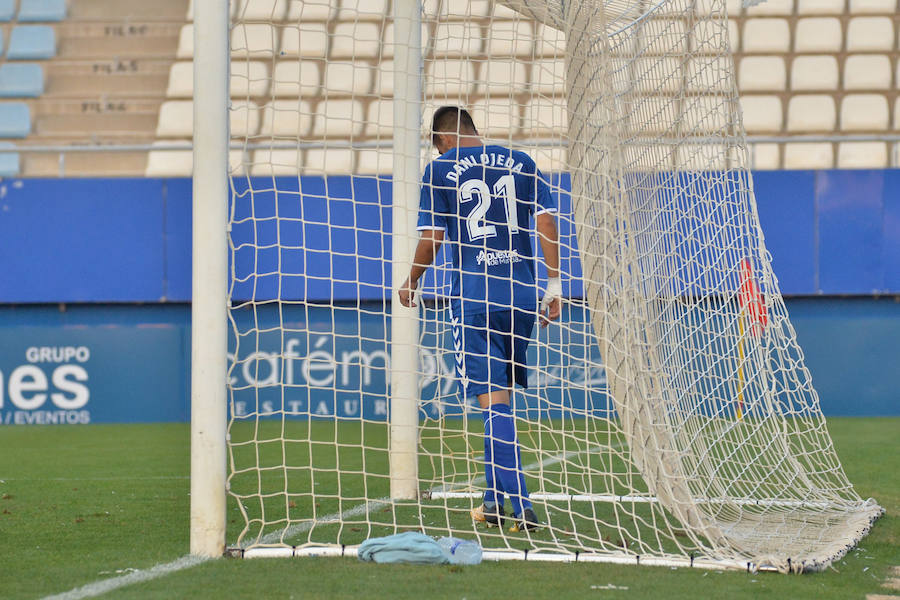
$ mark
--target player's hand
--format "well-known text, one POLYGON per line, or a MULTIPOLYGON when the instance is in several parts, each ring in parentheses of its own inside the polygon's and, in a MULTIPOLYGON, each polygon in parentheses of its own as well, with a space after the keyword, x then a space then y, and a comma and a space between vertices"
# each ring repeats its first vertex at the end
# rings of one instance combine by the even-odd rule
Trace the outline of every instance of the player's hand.
POLYGON ((415 289, 411 287, 409 278, 407 278, 400 287, 398 291, 399 299, 403 306, 408 308, 417 306, 414 301, 415 289))
POLYGON ((555 321, 560 317, 561 309, 561 303, 560 299, 562 294, 561 279, 558 277, 548 279, 548 284, 540 305, 540 315, 541 327, 546 327, 551 321, 555 321))

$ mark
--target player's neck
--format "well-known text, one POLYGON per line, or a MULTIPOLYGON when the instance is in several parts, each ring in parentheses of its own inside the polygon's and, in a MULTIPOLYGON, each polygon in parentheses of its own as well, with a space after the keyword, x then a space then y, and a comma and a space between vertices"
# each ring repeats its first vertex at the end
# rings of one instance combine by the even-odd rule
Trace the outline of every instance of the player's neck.
POLYGON ((460 135, 458 139, 458 147, 469 147, 484 146, 483 142, 479 136, 460 135))

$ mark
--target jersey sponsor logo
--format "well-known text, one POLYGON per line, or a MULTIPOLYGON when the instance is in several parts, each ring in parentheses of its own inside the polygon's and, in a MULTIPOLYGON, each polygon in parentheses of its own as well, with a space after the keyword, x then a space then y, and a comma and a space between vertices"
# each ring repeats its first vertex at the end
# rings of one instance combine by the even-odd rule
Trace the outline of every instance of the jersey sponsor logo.
POLYGON ((513 250, 495 251, 489 251, 481 250, 476 257, 477 265, 485 264, 488 266, 494 266, 502 264, 510 264, 520 262, 522 259, 517 250, 513 250))

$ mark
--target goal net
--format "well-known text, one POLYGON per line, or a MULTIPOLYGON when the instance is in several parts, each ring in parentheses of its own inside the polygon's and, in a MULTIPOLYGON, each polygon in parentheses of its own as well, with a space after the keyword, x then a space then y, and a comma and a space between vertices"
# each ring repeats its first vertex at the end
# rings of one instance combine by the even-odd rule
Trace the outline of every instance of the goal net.
POLYGON ((241 555, 349 554, 366 538, 413 530, 478 540, 489 557, 803 570, 824 568, 856 544, 883 510, 873 501, 859 498, 840 466, 770 263, 758 219, 729 41, 725 0, 470 0, 429 0, 404 13, 404 1, 245 0, 236 5, 231 28, 231 136, 241 147, 231 166, 228 402, 228 546, 241 555), (450 322, 450 256, 443 251, 424 279, 418 311, 400 308, 392 298, 409 265, 422 169, 437 156, 430 144, 430 114, 442 104, 468 108, 486 140, 533 156, 557 201, 564 300, 561 320, 535 332, 528 353, 529 387, 515 390, 512 403, 525 478, 542 527, 532 532, 483 527, 469 516, 485 491, 482 418, 476 402, 459 392, 450 322))

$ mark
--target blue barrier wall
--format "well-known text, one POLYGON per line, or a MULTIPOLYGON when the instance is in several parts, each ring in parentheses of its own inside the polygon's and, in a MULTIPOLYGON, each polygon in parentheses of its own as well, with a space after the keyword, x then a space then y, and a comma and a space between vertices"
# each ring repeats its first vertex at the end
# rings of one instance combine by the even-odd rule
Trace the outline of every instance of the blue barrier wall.
MULTIPOLYGON (((5 181, 0 189, 0 303, 190 301, 191 184, 185 179, 36 180, 5 181)), ((760 217, 782 291, 788 295, 864 295, 900 293, 900 170, 870 171, 777 171, 756 173, 754 179, 760 217)), ((248 201, 236 203, 236 269, 246 271, 250 260, 274 266, 280 258, 275 250, 256 250, 240 243, 276 235, 298 256, 281 278, 283 292, 296 298, 381 299, 389 271, 390 245, 385 234, 390 224, 390 185, 382 179, 342 177, 280 178, 278 182, 279 194, 256 194, 256 212, 251 214, 248 201), (322 223, 301 228, 285 222, 276 230, 273 218, 277 206, 281 217, 300 217, 322 223), (331 286, 331 279, 362 283, 331 286)), ((273 276, 258 278, 255 292, 247 285, 236 290, 237 296, 272 296, 279 278, 273 276)), ((273 188, 271 179, 259 178, 253 182, 254 189, 273 188)), ((571 232, 563 228, 562 236, 572 241, 571 232)), ((569 269, 577 273, 575 260, 569 269)))

